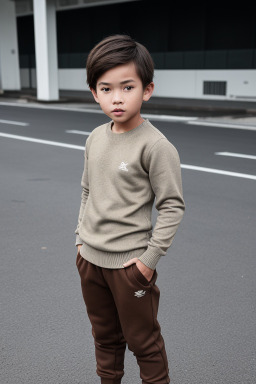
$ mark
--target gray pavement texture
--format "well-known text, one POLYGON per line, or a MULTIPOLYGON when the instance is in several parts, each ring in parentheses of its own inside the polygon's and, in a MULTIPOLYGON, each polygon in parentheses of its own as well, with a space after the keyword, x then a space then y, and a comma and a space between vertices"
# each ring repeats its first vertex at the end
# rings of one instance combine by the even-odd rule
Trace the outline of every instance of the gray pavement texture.
MULTIPOLYGON (((1 350, 0 364, 1 372, 1 384, 98 384, 99 380, 95 372, 94 348, 90 325, 82 297, 79 278, 75 263, 76 255, 74 230, 76 226, 81 194, 80 184, 83 167, 83 151, 0 137, 1 203, 0 209, 1 253, 1 316, 0 320, 1 350)), ((162 328, 170 367, 170 375, 173 384, 256 384, 256 337, 255 312, 256 280, 255 235, 256 221, 255 180, 186 169, 182 169, 183 188, 186 205, 186 211, 173 243, 166 255, 157 265, 158 277, 157 284, 161 292, 158 318, 162 328)), ((245 174, 256 175, 255 159, 215 156, 216 151, 236 152, 255 156, 256 131, 252 130, 218 128, 214 126, 190 125, 183 121, 153 121, 154 125, 166 135, 179 151, 181 163, 245 174)), ((69 130, 91 131, 109 119, 102 114, 50 109, 35 107, 21 108, 16 98, 9 98, 10 105, 0 104, 0 131, 10 134, 84 146, 87 136, 65 132, 69 130), (7 125, 6 121, 27 122, 27 126, 7 125)), ((127 349, 123 384, 140 384, 139 372, 134 355, 127 349)), ((225 114, 221 116, 201 116, 200 120, 226 119, 225 114)), ((156 220, 157 210, 153 207, 153 226, 156 220)))

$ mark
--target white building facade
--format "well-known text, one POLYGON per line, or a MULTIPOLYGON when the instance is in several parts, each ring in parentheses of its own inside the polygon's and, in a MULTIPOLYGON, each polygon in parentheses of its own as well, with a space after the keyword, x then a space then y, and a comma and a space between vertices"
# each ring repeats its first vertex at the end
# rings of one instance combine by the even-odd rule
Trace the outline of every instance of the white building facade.
POLYGON ((58 100, 60 90, 87 90, 85 66, 87 56, 91 48, 104 37, 116 33, 127 33, 146 46, 152 55, 155 65, 155 89, 154 96, 197 99, 256 100, 256 24, 254 18, 256 6, 251 4, 251 12, 237 12, 231 9, 216 20, 217 11, 208 6, 194 6, 189 9, 178 6, 172 6, 172 14, 166 13, 166 1, 160 0, 154 2, 143 0, 107 0, 103 1, 83 0, 26 0, 22 1, 0 0, 0 87, 4 90, 18 90, 22 88, 37 88, 37 99, 42 100, 58 100))

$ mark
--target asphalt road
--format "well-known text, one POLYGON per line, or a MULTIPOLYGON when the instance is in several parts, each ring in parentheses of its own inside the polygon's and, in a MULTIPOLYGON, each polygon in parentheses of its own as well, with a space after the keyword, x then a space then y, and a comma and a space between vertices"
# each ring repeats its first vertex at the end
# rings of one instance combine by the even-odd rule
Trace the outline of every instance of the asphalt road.
MULTIPOLYGON (((173 243, 167 254, 157 265, 158 277, 157 284, 161 292, 159 316, 170 366, 170 373, 173 384, 256 384, 256 328, 255 324, 256 270, 256 240, 255 189, 256 159, 217 155, 216 152, 229 152, 255 156, 256 131, 231 129, 191 125, 184 122, 151 121, 178 149, 181 158, 184 194, 186 211, 173 243), (231 173, 210 173, 212 169, 226 171, 231 173), (255 175, 253 180, 247 175, 255 175)), ((76 254, 74 233, 80 204, 81 187, 80 183, 83 167, 83 151, 78 148, 71 148, 19 140, 12 136, 4 137, 0 134, 1 206, 0 210, 1 252, 1 321, 0 325, 1 343, 1 384, 14 384, 55 383, 66 384, 99 383, 95 371, 94 348, 90 325, 82 298, 79 276, 75 264, 76 254)), ((109 120, 104 115, 89 113, 6 106, 0 106, 0 132, 7 134, 75 145, 84 147, 87 135, 67 133, 66 130, 92 131, 94 127, 109 120), (24 123, 29 125, 15 125, 9 121, 24 123)), ((124 384, 139 384, 139 372, 134 356, 127 350, 125 368, 124 384)), ((154 207, 153 215, 155 224, 157 212, 154 207)))

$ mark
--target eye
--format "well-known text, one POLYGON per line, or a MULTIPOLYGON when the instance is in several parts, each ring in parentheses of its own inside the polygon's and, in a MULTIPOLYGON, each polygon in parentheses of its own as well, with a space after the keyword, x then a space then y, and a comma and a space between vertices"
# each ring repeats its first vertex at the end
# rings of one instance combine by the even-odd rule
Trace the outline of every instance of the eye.
POLYGON ((110 91, 110 88, 105 87, 100 90, 106 93, 110 91))
POLYGON ((126 86, 124 89, 128 91, 129 91, 135 87, 131 86, 126 86))

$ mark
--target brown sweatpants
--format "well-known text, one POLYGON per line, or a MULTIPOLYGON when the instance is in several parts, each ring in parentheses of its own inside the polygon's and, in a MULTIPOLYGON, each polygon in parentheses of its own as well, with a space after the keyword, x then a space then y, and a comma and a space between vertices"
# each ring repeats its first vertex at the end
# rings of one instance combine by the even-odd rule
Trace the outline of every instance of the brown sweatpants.
POLYGON ((160 292, 156 284, 157 274, 156 269, 150 282, 144 277, 135 264, 121 269, 108 269, 97 266, 86 260, 78 253, 76 263, 81 279, 82 292, 88 314, 92 327, 92 332, 94 339, 97 367, 96 371, 101 379, 101 384, 120 384, 124 373, 124 356, 127 342, 128 348, 135 354, 140 370, 140 376, 143 384, 165 384, 170 383, 167 357, 164 342, 157 316, 160 292))

